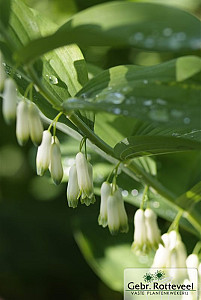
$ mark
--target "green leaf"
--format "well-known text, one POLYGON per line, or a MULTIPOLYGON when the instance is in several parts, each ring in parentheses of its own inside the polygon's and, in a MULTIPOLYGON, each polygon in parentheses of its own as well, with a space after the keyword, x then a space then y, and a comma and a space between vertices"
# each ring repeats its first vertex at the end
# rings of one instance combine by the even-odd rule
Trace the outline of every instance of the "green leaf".
POLYGON ((201 201, 201 181, 198 183, 189 190, 176 199, 176 204, 177 204, 184 209, 188 210, 190 211, 193 206, 197 203, 201 201))
POLYGON ((75 239, 83 255, 88 263, 94 271, 101 279, 102 281, 112 289, 118 291, 123 291, 123 276, 125 268, 138 267, 143 267, 145 268, 151 266, 153 258, 153 253, 149 255, 146 259, 144 263, 136 255, 132 253, 131 249, 131 245, 133 238, 131 231, 127 234, 119 234, 114 237, 111 236, 107 228, 104 229, 97 225, 97 221, 96 217, 88 214, 87 217, 87 224, 86 221, 86 217, 84 218, 80 216, 76 223, 74 221, 74 233, 75 239))
MULTIPOLYGON (((78 46, 74 44, 48 53, 34 64, 34 70, 38 76, 38 80, 48 92, 58 105, 65 99, 76 94, 88 80, 88 74, 85 60, 78 46)), ((18 48, 35 38, 53 32, 58 26, 45 18, 37 12, 28 8, 22 1, 13 0, 12 2, 11 19, 6 34, 11 38, 14 49, 18 48)), ((47 104, 41 105, 40 102, 47 102, 39 93, 35 93, 34 99, 39 107, 43 106, 42 112, 51 119, 52 116, 51 108, 47 104)), ((88 126, 93 129, 94 116, 93 113, 84 113, 78 115, 88 124, 88 126)), ((18 78, 17 81, 19 87, 22 91, 26 89, 25 83, 18 78)), ((70 122, 64 122, 68 124, 70 122)))
POLYGON ((163 51, 177 51, 196 50, 200 48, 200 22, 197 18, 182 10, 168 6, 164 6, 159 4, 147 3, 134 3, 113 1, 115 2, 95 6, 85 10, 75 15, 55 33, 52 35, 32 42, 26 47, 17 52, 17 59, 25 63, 51 50, 68 44, 75 43, 86 46, 88 45, 99 46, 132 46, 141 49, 163 51))
MULTIPOLYGON (((178 59, 167 62, 155 66, 143 67, 129 65, 125 66, 118 66, 102 72, 91 80, 75 97, 64 102, 63 107, 65 111, 77 109, 85 111, 93 111, 97 112, 102 111, 118 115, 123 115, 127 117, 133 117, 145 121, 150 121, 159 124, 181 127, 193 126, 193 128, 200 128, 200 111, 198 108, 201 104, 201 100, 200 95, 201 89, 197 80, 200 73, 182 83, 176 81, 177 63, 178 59)), ((184 62, 189 60, 189 56, 182 58, 184 62)))
POLYGON ((151 136, 133 136, 127 138, 118 144, 114 147, 114 151, 117 157, 122 160, 125 160, 140 156, 149 155, 154 155, 163 154, 193 150, 201 150, 201 142, 192 141, 185 139, 175 137, 151 136))
POLYGON ((185 80, 190 77, 201 71, 201 59, 197 57, 193 56, 187 56, 189 57, 184 57, 178 58, 176 65, 176 75, 177 81, 181 81, 185 80))
POLYGON ((11 0, 0 0, 0 28, 5 27, 5 29, 8 25, 10 16, 10 12, 11 0))

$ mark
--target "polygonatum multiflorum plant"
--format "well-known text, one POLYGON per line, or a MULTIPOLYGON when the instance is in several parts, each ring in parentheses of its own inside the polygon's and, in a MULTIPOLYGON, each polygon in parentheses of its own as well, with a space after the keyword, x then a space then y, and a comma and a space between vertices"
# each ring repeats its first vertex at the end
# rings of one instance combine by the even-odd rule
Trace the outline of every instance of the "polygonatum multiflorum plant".
MULTIPOLYGON (((37 148, 36 171, 39 177, 50 171, 53 182, 58 185, 62 182, 64 173, 61 148, 62 141, 58 140, 58 130, 80 141, 75 157, 68 173, 67 194, 68 207, 75 208, 81 203, 88 206, 100 199, 99 225, 109 228, 111 235, 119 232, 128 233, 129 225, 126 201, 138 208, 134 215, 134 240, 131 248, 135 256, 156 254, 149 265, 157 268, 170 267, 195 267, 200 269, 201 205, 200 159, 201 141, 201 89, 200 85, 201 63, 199 52, 201 47, 200 22, 197 17, 183 10, 174 7, 151 3, 123 1, 107 3, 91 7, 72 16, 66 23, 59 27, 25 5, 19 0, 5 1, 1 0, 0 5, 1 14, 0 29, 1 34, 0 81, 3 117, 8 125, 16 120, 16 137, 20 146, 25 145, 29 137, 37 148), (115 64, 110 68, 103 69, 84 58, 83 54, 94 47, 105 50, 124 48, 145 53, 155 52, 159 57, 163 52, 168 53, 167 58, 149 66, 132 64, 115 64), (163 179, 163 165, 157 177, 157 158, 176 153, 185 153, 186 157, 191 156, 196 167, 190 170, 183 160, 182 168, 174 174, 173 168, 169 170, 171 180, 181 185, 178 193, 163 179), (94 188, 93 175, 93 163, 88 152, 89 147, 114 166, 103 179, 98 188, 94 188), (187 251, 179 231, 180 227, 194 235, 195 241, 194 250, 187 251), (172 222, 167 232, 162 235, 157 223, 157 215, 172 222), (130 195, 119 177, 124 172, 129 179, 130 195), (179 177, 185 172, 185 181, 183 185, 179 177), (139 186, 139 194, 135 187, 136 181, 139 186), (190 182, 193 171, 196 175, 190 182), (169 210, 172 214, 165 214, 169 210)), ((188 274, 181 273, 178 268, 173 275, 183 280, 189 280, 188 274)))

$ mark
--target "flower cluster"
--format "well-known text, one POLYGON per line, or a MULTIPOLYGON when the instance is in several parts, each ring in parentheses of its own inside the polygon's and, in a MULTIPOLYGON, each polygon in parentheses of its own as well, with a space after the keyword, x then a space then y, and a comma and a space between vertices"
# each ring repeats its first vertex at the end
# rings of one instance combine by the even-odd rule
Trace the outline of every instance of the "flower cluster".
POLYGON ((43 130, 42 142, 40 146, 38 148, 36 159, 37 174, 41 176, 45 173, 45 171, 49 169, 53 182, 58 185, 62 181, 63 175, 63 169, 62 165, 61 158, 60 144, 58 139, 55 135, 53 138, 49 130, 45 130, 44 132, 43 130))
POLYGON ((79 198, 82 204, 86 204, 88 206, 96 201, 95 200, 93 185, 93 171, 92 166, 87 160, 84 154, 80 152, 76 155, 75 164, 71 168, 69 172, 69 179, 67 189, 67 199, 69 207, 73 207, 73 208, 77 207, 79 198))
POLYGON ((187 275, 181 268, 185 268, 186 266, 186 261, 187 255, 184 243, 182 242, 180 234, 175 230, 173 230, 168 233, 163 234, 161 238, 162 238, 163 244, 164 245, 160 244, 158 249, 156 252, 153 263, 152 268, 173 268, 169 270, 169 276, 174 278, 174 280, 179 280, 181 281, 185 279, 187 275))
POLYGON ((15 82, 12 78, 7 78, 1 62, 1 55, 0 58, 0 76, 0 88, 3 89, 3 101, 2 110, 5 121, 9 124, 16 119, 16 135, 18 143, 22 146, 25 145, 29 138, 30 137, 35 146, 39 146, 36 159, 37 174, 41 176, 43 175, 45 171, 49 168, 52 178, 55 184, 59 184, 63 177, 63 169, 61 161, 61 156, 60 145, 58 140, 56 136, 52 137, 51 133, 47 130, 43 131, 43 125, 40 116, 39 110, 37 106, 32 102, 25 99, 18 99, 17 94, 17 88, 15 82))
POLYGON ((156 250, 158 248, 160 241, 161 243, 161 238, 160 231, 157 224, 156 213, 155 215, 154 211, 149 208, 148 207, 145 211, 142 209, 138 209, 135 214, 134 219, 134 224, 135 228, 134 233, 134 241, 132 245, 132 250, 138 255, 142 255, 146 254, 152 249, 156 250))
POLYGON ((101 225, 106 228, 107 224, 109 229, 111 233, 112 234, 116 234, 118 231, 123 232, 128 232, 128 222, 127 215, 125 210, 124 203, 120 189, 116 185, 113 190, 112 186, 107 182, 104 182, 101 187, 101 196, 100 213, 98 219, 99 225, 101 225))

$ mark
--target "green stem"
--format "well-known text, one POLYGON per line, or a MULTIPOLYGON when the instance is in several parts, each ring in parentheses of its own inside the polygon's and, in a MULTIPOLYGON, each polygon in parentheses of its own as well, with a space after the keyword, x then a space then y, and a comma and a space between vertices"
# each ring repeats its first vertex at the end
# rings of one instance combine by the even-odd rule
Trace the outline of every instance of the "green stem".
POLYGON ((199 241, 195 246, 193 252, 191 253, 196 254, 198 255, 201 249, 201 241, 199 241))
POLYGON ((182 209, 180 210, 179 211, 176 217, 169 228, 168 231, 169 232, 173 230, 174 230, 178 231, 179 223, 180 220, 183 214, 183 210, 182 209))
POLYGON ((145 204, 147 194, 149 187, 147 184, 144 189, 144 190, 141 203, 140 208, 143 209, 144 207, 144 202, 145 204))

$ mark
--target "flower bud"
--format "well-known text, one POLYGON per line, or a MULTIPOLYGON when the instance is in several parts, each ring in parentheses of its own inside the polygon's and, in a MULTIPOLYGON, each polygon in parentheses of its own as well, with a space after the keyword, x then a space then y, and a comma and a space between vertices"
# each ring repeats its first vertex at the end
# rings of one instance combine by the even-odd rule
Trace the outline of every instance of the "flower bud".
POLYGON ((28 106, 27 102, 23 100, 22 102, 21 100, 17 107, 17 114, 16 131, 16 135, 19 145, 23 146, 24 145, 25 145, 29 138, 29 125, 28 110, 28 106))
POLYGON ((147 242, 147 236, 145 223, 145 219, 144 212, 142 209, 138 209, 135 214, 134 219, 134 228, 135 226, 134 235, 134 241, 132 245, 132 250, 138 255, 142 255, 147 253, 149 249, 149 246, 147 242))
POLYGON ((43 132, 42 142, 41 144, 38 148, 36 160, 37 172, 38 175, 40 176, 44 175, 45 171, 48 169, 50 162, 50 152, 52 137, 50 131, 46 130, 44 131, 43 132))
POLYGON ((149 208, 147 208, 144 213, 145 217, 145 221, 147 236, 147 238, 152 248, 156 250, 158 248, 159 244, 161 241, 160 231, 158 227, 156 217, 157 219, 156 213, 155 215, 154 211, 149 208))
POLYGON ((82 194, 82 199, 89 198, 87 199, 92 199, 93 195, 93 185, 92 172, 92 168, 87 161, 85 156, 80 152, 76 155, 76 166, 78 179, 78 183, 80 191, 82 194))
POLYGON ((4 85, 3 100, 3 105, 2 110, 4 118, 7 124, 11 124, 14 121, 16 117, 16 113, 17 97, 16 86, 15 81, 11 78, 7 78, 5 81, 4 85))
POLYGON ((70 169, 69 173, 69 177, 67 189, 67 199, 69 207, 73 207, 73 208, 77 207, 78 203, 79 193, 80 193, 78 183, 77 176, 77 172, 76 167, 74 164, 70 169))
POLYGON ((111 185, 107 182, 103 182, 102 186, 101 187, 101 198, 100 209, 100 213, 98 219, 99 226, 100 225, 102 225, 102 227, 106 227, 107 225, 107 201, 109 196, 110 196, 112 189, 111 190, 111 185))
POLYGON ((54 183, 58 185, 61 181, 63 177, 63 169, 61 159, 61 153, 59 144, 57 142, 53 142, 52 146, 51 144, 50 155, 50 168, 51 176, 53 180, 54 183))
POLYGON ((4 85, 6 78, 6 74, 5 70, 3 66, 3 56, 1 52, 0 53, 0 91, 2 91, 4 87, 4 85))
POLYGON ((30 101, 28 110, 29 116, 29 126, 30 136, 32 141, 36 146, 40 144, 42 140, 43 130, 43 126, 40 118, 39 111, 36 105, 32 102, 31 103, 30 101))

